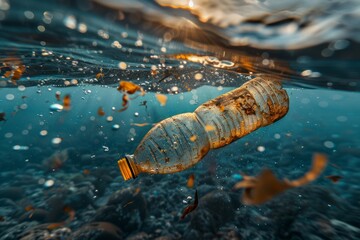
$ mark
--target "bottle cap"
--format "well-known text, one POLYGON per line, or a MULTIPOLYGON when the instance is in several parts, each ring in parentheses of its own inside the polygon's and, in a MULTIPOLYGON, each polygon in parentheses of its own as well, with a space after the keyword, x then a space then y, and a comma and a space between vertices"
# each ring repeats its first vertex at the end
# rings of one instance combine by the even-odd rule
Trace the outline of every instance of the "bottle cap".
POLYGON ((120 169, 120 171, 125 181, 136 178, 136 175, 134 170, 131 164, 130 163, 129 159, 126 156, 118 161, 118 165, 120 169))

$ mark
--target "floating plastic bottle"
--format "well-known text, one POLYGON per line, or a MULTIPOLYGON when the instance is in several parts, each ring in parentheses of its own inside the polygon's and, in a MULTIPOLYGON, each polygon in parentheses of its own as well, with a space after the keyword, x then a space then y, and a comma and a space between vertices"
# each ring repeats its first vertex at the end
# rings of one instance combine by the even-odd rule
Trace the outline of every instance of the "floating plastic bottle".
POLYGON ((248 134, 261 127, 266 126, 282 118, 288 111, 289 104, 288 95, 279 82, 272 80, 258 77, 249 81, 239 88, 235 89, 201 105, 192 113, 185 113, 173 116, 158 123, 146 134, 135 151, 133 155, 127 155, 118 161, 118 164, 123 177, 126 180, 137 177, 139 173, 164 174, 178 172, 189 168, 199 162, 210 150, 222 147, 248 134))

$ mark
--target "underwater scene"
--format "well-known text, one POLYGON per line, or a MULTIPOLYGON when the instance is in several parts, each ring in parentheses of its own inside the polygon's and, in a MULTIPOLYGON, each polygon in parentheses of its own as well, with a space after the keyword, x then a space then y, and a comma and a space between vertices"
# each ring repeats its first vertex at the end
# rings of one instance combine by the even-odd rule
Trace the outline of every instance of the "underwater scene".
POLYGON ((358 0, 281 0, 46 0, 0 0, 0 240, 23 240, 42 239, 62 240, 229 239, 360 239, 360 5, 358 0))

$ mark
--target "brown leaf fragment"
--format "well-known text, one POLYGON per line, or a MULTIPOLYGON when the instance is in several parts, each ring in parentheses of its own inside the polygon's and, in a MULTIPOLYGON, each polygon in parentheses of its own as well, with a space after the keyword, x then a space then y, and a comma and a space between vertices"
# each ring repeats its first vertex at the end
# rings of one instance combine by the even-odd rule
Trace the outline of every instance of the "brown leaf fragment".
POLYGON ((286 179, 282 180, 277 179, 271 170, 267 169, 263 170, 257 177, 243 176, 244 180, 238 183, 234 187, 234 189, 244 188, 244 192, 242 198, 242 203, 250 205, 258 205, 264 203, 268 201, 277 195, 291 188, 298 187, 309 183, 315 180, 319 176, 326 166, 327 162, 327 157, 323 154, 315 153, 313 156, 313 161, 311 169, 302 177, 296 180, 291 181, 286 179))
POLYGON ((309 183, 313 181, 319 176, 326 166, 328 161, 326 154, 316 153, 312 155, 314 156, 313 157, 312 166, 310 170, 301 178, 288 182, 290 183, 292 187, 297 187, 302 186, 309 183))
POLYGON ((242 200, 244 204, 249 204, 249 205, 253 204, 258 205, 256 204, 261 204, 269 200, 275 196, 292 187, 285 182, 281 181, 277 179, 271 170, 265 168, 256 179, 250 179, 244 181, 249 181, 245 184, 244 182, 245 189, 242 200))
POLYGON ((343 176, 333 175, 328 175, 330 176, 326 176, 324 177, 330 180, 334 183, 336 183, 343 178, 341 177, 343 176))
POLYGON ((143 93, 144 91, 140 86, 135 84, 131 82, 125 81, 120 81, 119 85, 117 89, 119 91, 121 91, 129 94, 133 94, 138 91, 141 91, 143 93))
POLYGON ((190 213, 196 209, 198 205, 198 197, 197 190, 195 190, 195 192, 194 203, 188 206, 184 209, 182 214, 181 219, 183 219, 190 213))

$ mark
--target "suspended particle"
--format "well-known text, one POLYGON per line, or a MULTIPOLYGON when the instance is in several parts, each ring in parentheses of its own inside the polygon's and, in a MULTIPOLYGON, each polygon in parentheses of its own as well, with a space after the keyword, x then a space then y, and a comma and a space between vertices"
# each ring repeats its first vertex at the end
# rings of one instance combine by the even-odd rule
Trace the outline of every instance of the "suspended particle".
POLYGON ((60 104, 55 103, 55 104, 50 105, 50 110, 53 111, 61 112, 63 110, 63 106, 60 104))
POLYGON ((41 136, 46 136, 48 133, 48 131, 46 130, 41 130, 40 133, 41 136))
POLYGON ((120 126, 119 124, 115 124, 112 126, 112 130, 117 130, 121 127, 120 126))
POLYGON ((120 62, 118 65, 121 70, 126 70, 127 68, 127 64, 124 62, 120 62))
POLYGON ((52 144, 55 144, 56 145, 61 143, 62 141, 62 139, 58 137, 52 139, 52 144))

